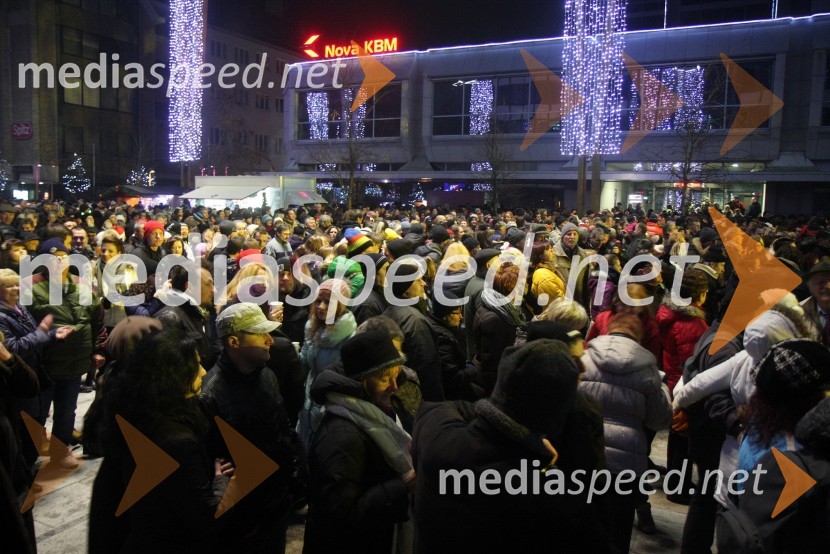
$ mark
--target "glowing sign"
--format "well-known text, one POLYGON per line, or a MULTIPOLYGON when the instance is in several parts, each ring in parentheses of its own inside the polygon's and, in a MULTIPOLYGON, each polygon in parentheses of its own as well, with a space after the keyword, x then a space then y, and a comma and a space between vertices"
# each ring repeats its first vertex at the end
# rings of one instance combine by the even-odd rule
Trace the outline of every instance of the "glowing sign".
POLYGON ((357 43, 357 41, 345 41, 341 44, 326 44, 322 45, 323 53, 322 55, 317 51, 311 48, 321 35, 313 35, 305 41, 303 51, 311 58, 337 58, 347 56, 356 56, 360 54, 357 44, 359 44, 365 54, 377 54, 382 53, 395 52, 399 50, 398 43, 398 37, 392 37, 366 40, 361 43, 357 43))

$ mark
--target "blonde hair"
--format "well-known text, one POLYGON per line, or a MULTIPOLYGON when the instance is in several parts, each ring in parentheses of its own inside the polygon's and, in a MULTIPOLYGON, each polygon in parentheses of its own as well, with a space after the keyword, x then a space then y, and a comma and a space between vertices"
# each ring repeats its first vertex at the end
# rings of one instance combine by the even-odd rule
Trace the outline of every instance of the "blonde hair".
POLYGON ((9 284, 19 284, 20 278, 18 274, 14 270, 6 268, 2 268, 4 269, 0 269, 0 286, 5 286, 9 284))
POLYGON ((560 323, 574 330, 580 331, 584 329, 588 323, 589 319, 586 310, 578 303, 563 297, 559 297, 550 302, 543 312, 536 318, 537 320, 552 321, 560 323))
POLYGON ((448 246, 438 270, 461 271, 466 271, 469 267, 470 254, 468 249, 460 242, 454 242, 448 246), (454 256, 463 256, 464 260, 455 259, 452 263, 446 263, 454 256))
POLYGON ((264 284, 270 287, 276 286, 276 278, 266 265, 258 262, 249 262, 246 266, 239 270, 234 277, 229 283, 221 297, 217 305, 224 306, 238 299, 238 292, 241 286, 244 285, 249 287, 254 284, 264 284))

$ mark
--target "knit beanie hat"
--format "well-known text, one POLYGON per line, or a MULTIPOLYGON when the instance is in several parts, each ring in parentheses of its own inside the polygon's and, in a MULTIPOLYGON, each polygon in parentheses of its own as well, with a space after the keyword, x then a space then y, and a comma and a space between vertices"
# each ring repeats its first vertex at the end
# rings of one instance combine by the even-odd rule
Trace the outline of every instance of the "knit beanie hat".
POLYGON ((435 225, 432 229, 430 233, 430 237, 434 243, 441 244, 451 238, 449 233, 445 227, 441 225, 435 225))
POLYGON ((561 230, 561 236, 565 236, 568 232, 573 231, 577 231, 578 233, 578 227, 574 224, 570 222, 569 222, 564 225, 563 226, 561 230))
POLYGON ((364 234, 357 229, 353 228, 348 228, 344 233, 344 237, 346 238, 348 247, 348 257, 350 258, 363 252, 373 244, 371 240, 364 234))
POLYGON ((163 224, 159 221, 153 220, 147 222, 144 227, 144 238, 146 238, 155 230, 159 230, 164 231, 163 224))
POLYGON ((405 363, 406 359, 395 347, 389 334, 378 330, 370 330, 353 336, 343 343, 340 352, 344 372, 346 376, 358 381, 362 380, 374 374, 405 363))
POLYGON ((419 222, 414 222, 416 223, 411 223, 410 230, 411 233, 418 235, 423 235, 425 231, 424 225, 423 224, 419 222))
POLYGON ((411 224, 408 220, 404 219, 401 222, 401 230, 405 232, 409 232, 411 229, 411 224))
POLYGON ((509 227, 506 234, 506 239, 508 243, 512 246, 516 247, 520 247, 524 241, 526 237, 525 233, 519 229, 515 227, 509 227))
POLYGON ((563 324, 554 321, 540 320, 529 322, 526 327, 527 334, 526 341, 529 342, 541 339, 548 339, 557 340, 568 344, 582 337, 581 333, 563 324))
POLYGON ((467 237, 462 240, 462 244, 466 247, 469 252, 480 246, 479 241, 474 237, 467 237))
POLYGON ((830 385, 830 350, 819 343, 808 339, 797 338, 783 341, 773 346, 757 365, 755 383, 758 389, 767 397, 782 399, 796 398, 817 390, 827 389, 830 385))
POLYGON ((391 285, 394 296, 399 299, 403 299, 406 292, 410 287, 415 279, 411 278, 403 281, 396 280, 403 277, 412 277, 420 272, 420 267, 414 263, 403 263, 398 266, 395 274, 396 279, 391 285))
POLYGON ((509 347, 503 355, 498 370, 498 379, 489 401, 512 419, 534 432, 549 436, 558 433, 573 406, 576 395, 579 372, 567 346, 562 342, 549 339, 538 339, 519 347, 509 347))
POLYGON ((396 240, 401 238, 399 234, 395 232, 392 228, 388 227, 384 229, 384 240, 389 241, 396 240))
POLYGON ((414 245, 409 239, 397 239, 386 242, 386 247, 390 254, 396 259, 408 254, 412 254, 414 250, 414 245))
POLYGON ((327 291, 331 294, 334 290, 338 290, 343 298, 351 298, 350 286, 344 279, 327 279, 320 284, 318 290, 318 296, 322 291, 327 291))

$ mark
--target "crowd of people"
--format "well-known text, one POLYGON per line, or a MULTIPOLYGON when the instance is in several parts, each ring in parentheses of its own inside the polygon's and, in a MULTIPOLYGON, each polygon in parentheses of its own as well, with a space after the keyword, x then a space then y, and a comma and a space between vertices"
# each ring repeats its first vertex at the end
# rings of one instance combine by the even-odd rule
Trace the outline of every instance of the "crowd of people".
MULTIPOLYGON (((769 519, 778 496, 700 486, 704 472, 719 469, 726 475, 773 462, 773 447, 815 476, 830 474, 830 227, 826 218, 763 215, 756 198, 746 207, 738 198, 718 210, 803 281, 714 355, 708 350, 738 284, 738 275, 706 205, 675 212, 621 206, 583 214, 525 209, 349 208, 317 204, 282 210, 131 205, 101 202, 0 204, 0 453, 8 537, 17 537, 22 552, 36 550, 32 513, 19 510, 42 463, 75 469, 80 455, 103 458, 93 489, 89 523, 89 552, 189 551, 284 552, 287 526, 305 509, 305 552, 385 552, 530 551, 545 546, 564 552, 628 552, 633 527, 654 534, 648 491, 561 494, 489 495, 470 489, 442 493, 441 480, 445 470, 509 473, 523 464, 568 476, 604 471, 612 477, 684 469, 682 484, 667 497, 689 507, 681 544, 682 553, 709 553, 716 539, 723 552, 757 539, 773 551, 815 551, 830 540, 827 478, 773 520, 769 519), (125 419, 177 461, 179 469, 123 514, 115 515, 136 465, 117 420, 125 419), (217 424, 218 416, 280 467, 263 483, 217 518, 217 510, 237 466, 217 424), (669 430, 667 468, 649 459, 655 433, 669 430), (79 394, 96 395, 80 430, 74 427, 79 394), (31 442, 21 413, 52 429, 31 442), (32 266, 40 254, 52 254, 61 264, 32 266), (66 262, 74 254, 89 260, 88 270, 66 262), (676 263, 685 254, 700 257, 691 265, 676 263), (167 255, 186 263, 169 266, 167 255)), ((781 491, 782 472, 768 471, 760 487, 781 491)), ((763 282, 765 267, 753 267, 746 278, 763 282)))

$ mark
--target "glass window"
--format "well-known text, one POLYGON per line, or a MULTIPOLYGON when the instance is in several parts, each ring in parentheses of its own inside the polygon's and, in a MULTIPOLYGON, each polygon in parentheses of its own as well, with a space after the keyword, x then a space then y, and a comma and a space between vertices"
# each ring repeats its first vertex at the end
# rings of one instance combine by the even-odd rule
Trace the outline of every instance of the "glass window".
POLYGON ((822 126, 830 126, 830 52, 826 52, 825 78, 824 82, 822 112, 822 126))
POLYGON ((80 30, 64 27, 62 29, 62 48, 64 53, 77 56, 80 56, 82 52, 82 34, 80 30))
MULTIPOLYGON (((122 112, 131 113, 133 112, 133 89, 121 88, 118 89, 118 110, 122 112)), ((165 106, 168 104, 164 102, 165 106)))
POLYGON ((83 93, 83 105, 88 107, 99 108, 101 107, 101 88, 92 88, 82 85, 83 93))
POLYGON ((82 56, 86 58, 90 58, 94 59, 98 57, 100 50, 99 40, 97 36, 89 33, 83 33, 82 50, 82 56))
POLYGON ((83 90, 80 77, 76 78, 67 78, 66 80, 67 84, 78 84, 78 87, 62 87, 65 103, 77 105, 83 105, 83 90))
POLYGON ((354 88, 334 89, 315 91, 302 91, 298 92, 297 119, 297 140, 326 140, 330 139, 399 137, 401 132, 401 113, 402 91, 400 83, 392 83, 370 98, 352 113, 351 106, 358 89, 354 88))
POLYGON ((114 110, 118 109, 118 89, 112 88, 105 88, 100 90, 101 104, 101 108, 105 109, 114 110))

